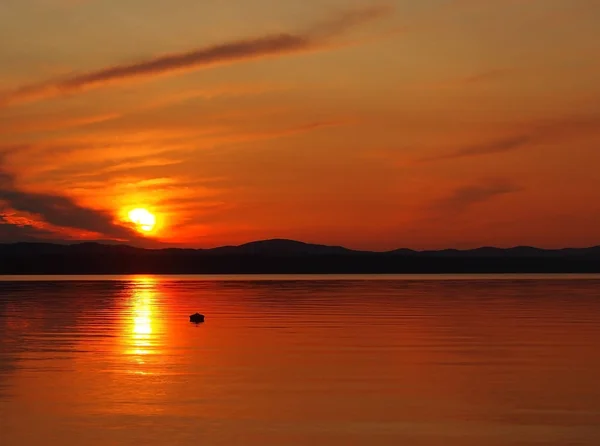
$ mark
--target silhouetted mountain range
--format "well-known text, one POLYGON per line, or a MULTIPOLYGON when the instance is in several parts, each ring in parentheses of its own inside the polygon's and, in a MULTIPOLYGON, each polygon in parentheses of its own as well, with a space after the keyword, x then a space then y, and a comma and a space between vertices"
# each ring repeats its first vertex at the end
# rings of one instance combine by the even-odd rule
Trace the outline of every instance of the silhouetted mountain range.
POLYGON ((506 249, 485 247, 469 250, 416 251, 408 249, 401 249, 385 252, 358 251, 342 247, 311 244, 290 240, 275 239, 253 242, 237 246, 227 246, 209 249, 182 249, 178 248, 146 249, 119 244, 90 243, 66 244, 42 243, 24 243, 0 244, 0 274, 125 274, 162 273, 166 274, 279 273, 443 273, 600 272, 600 247, 549 250, 523 246, 506 249))

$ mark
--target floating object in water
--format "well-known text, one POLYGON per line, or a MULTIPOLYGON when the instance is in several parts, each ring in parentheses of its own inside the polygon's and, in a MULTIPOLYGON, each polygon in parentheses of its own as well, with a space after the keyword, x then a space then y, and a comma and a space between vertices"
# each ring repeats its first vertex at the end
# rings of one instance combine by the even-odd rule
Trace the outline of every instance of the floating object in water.
POLYGON ((190 322, 195 323, 203 323, 205 319, 205 316, 201 314, 197 313, 196 313, 190 316, 190 322))

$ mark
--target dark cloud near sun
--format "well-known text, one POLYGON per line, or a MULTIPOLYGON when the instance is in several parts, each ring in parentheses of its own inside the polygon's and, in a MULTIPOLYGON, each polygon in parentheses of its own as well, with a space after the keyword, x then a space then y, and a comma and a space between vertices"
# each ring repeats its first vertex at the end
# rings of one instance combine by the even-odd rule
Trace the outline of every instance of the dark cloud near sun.
MULTIPOLYGON (((103 211, 87 208, 78 204, 70 197, 53 194, 30 192, 21 190, 16 187, 13 176, 0 168, 0 201, 8 208, 18 211, 25 212, 39 216, 43 221, 53 226, 97 233, 111 239, 130 242, 147 242, 132 229, 116 224, 112 215, 103 211)), ((0 216, 0 236, 4 239, 32 239, 41 237, 47 239, 52 233, 44 229, 40 229, 26 225, 10 225, 4 216, 0 216)))
POLYGON ((222 43, 178 53, 169 54, 134 63, 112 66, 89 72, 78 74, 65 78, 23 86, 0 96, 0 106, 15 103, 76 93, 90 89, 130 81, 168 75, 176 72, 198 70, 220 64, 324 49, 334 44, 333 40, 353 28, 370 21, 383 17, 391 12, 391 8, 387 6, 373 6, 366 8, 342 12, 326 21, 311 27, 304 32, 275 34, 222 43))
POLYGON ((54 234, 51 232, 46 230, 23 224, 19 225, 10 223, 0 209, 0 243, 20 241, 23 242, 33 242, 51 238, 54 234))

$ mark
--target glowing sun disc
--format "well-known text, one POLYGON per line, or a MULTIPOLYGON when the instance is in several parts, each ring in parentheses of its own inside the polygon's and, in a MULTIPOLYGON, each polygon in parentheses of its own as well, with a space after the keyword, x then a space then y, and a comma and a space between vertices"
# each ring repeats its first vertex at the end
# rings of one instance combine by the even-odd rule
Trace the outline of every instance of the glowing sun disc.
POLYGON ((147 210, 142 208, 138 208, 133 210, 129 212, 129 216, 130 220, 138 226, 142 230, 147 232, 152 231, 156 223, 156 217, 147 210))

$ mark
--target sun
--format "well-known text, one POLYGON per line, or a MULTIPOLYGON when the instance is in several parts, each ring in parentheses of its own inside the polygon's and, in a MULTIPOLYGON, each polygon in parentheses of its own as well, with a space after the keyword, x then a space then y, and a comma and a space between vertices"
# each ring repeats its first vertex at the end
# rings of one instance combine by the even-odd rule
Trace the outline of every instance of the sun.
POLYGON ((129 219, 141 230, 147 232, 151 232, 154 228, 156 224, 156 219, 154 215, 147 210, 143 208, 138 208, 129 212, 129 219))

